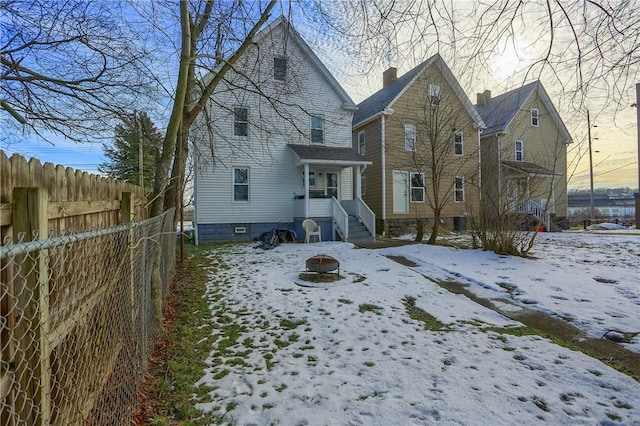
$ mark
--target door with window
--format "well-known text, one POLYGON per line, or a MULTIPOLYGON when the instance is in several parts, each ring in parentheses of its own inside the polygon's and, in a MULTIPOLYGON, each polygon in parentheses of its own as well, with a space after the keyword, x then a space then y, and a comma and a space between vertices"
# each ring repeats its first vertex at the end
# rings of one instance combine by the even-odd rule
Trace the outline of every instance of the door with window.
POLYGON ((334 197, 339 200, 338 193, 338 175, 335 173, 326 173, 326 195, 329 197, 334 197))
POLYGON ((393 213, 409 213, 409 175, 407 172, 397 171, 393 171, 393 213))

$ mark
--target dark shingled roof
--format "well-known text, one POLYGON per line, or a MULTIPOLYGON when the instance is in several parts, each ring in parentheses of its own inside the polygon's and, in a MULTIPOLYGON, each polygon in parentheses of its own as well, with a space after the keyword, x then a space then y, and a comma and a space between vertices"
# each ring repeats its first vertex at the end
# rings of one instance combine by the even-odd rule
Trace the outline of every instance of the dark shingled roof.
POLYGON ((489 103, 483 106, 477 105, 475 106, 487 127, 481 131, 481 137, 496 133, 504 132, 517 113, 533 91, 537 89, 539 81, 535 81, 517 89, 502 94, 491 99, 489 103))
POLYGON ((553 171, 546 168, 530 162, 510 161, 502 161, 502 164, 514 169, 520 171, 530 174, 541 175, 554 175, 553 171))
POLYGON ((370 119, 391 106, 393 101, 416 79, 421 72, 433 64, 437 66, 446 80, 465 107, 472 118, 477 128, 482 128, 485 126, 481 117, 475 109, 457 80, 440 55, 436 53, 428 59, 401 76, 387 87, 380 90, 358 104, 358 108, 355 112, 352 122, 355 126, 370 119))
POLYGON ((387 87, 380 90, 358 104, 358 109, 355 111, 352 123, 356 124, 384 110, 399 93, 404 89, 406 85, 410 83, 417 74, 431 62, 433 62, 435 56, 433 56, 400 77, 387 87))
POLYGON ((350 147, 337 147, 317 145, 310 145, 288 144, 289 148, 302 160, 312 160, 335 161, 347 162, 354 163, 371 164, 371 161, 367 160, 354 149, 350 147))

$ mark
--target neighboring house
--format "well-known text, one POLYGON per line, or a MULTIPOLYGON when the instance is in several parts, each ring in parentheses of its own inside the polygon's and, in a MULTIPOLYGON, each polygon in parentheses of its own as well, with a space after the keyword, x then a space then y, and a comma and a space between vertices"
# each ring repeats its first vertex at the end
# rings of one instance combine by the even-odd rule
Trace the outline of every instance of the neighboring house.
POLYGON ((536 81, 492 98, 489 89, 478 94, 476 107, 487 127, 481 131, 482 189, 483 204, 487 214, 507 214, 520 212, 530 214, 543 221, 549 230, 554 216, 559 219, 567 216, 567 145, 573 141, 561 118, 541 82, 536 81))
POLYGON ((274 228, 295 230, 299 240, 305 239, 301 223, 306 218, 312 218, 322 227, 322 240, 347 239, 357 236, 370 236, 374 233, 375 218, 359 197, 361 171, 371 163, 351 148, 351 121, 356 105, 288 21, 280 16, 254 37, 254 42, 217 87, 207 106, 207 116, 200 120, 192 132, 195 149, 194 225, 197 243, 221 240, 251 240, 274 228))
POLYGON ((465 226, 467 217, 478 209, 479 131, 485 124, 440 55, 437 54, 398 78, 396 68, 391 68, 383 73, 383 88, 359 104, 353 120, 353 146, 372 163, 363 174, 363 198, 376 214, 379 229, 390 236, 409 231, 417 219, 422 219, 427 228, 433 226, 434 206, 442 205, 441 222, 445 228, 461 229, 465 226))
MULTIPOLYGON (((635 200, 634 196, 631 192, 630 194, 594 194, 593 199, 595 218, 603 217, 614 222, 618 218, 626 221, 635 217, 635 200)), ((591 218, 591 197, 589 193, 581 193, 577 194, 568 194, 568 216, 577 217, 587 219, 591 218)))

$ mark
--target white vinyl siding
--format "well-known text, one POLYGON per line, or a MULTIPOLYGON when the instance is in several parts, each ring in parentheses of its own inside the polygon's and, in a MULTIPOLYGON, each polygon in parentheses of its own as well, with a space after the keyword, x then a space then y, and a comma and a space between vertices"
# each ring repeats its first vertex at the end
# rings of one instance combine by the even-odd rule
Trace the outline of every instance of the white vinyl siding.
MULTIPOLYGON (((287 144, 310 144, 310 116, 300 112, 299 104, 323 117, 326 123, 323 134, 324 146, 352 147, 352 112, 342 109, 344 101, 329 84, 325 76, 307 60, 307 53, 290 41, 285 46, 277 33, 262 40, 259 56, 257 47, 251 47, 235 66, 239 74, 229 73, 226 78, 229 82, 221 82, 212 96, 215 101, 210 103, 209 114, 213 117, 225 117, 215 121, 215 134, 233 135, 233 105, 248 107, 252 124, 249 129, 250 140, 242 138, 232 141, 222 138, 215 139, 213 157, 206 123, 202 120, 194 125, 192 136, 200 148, 194 151, 198 157, 196 171, 195 199, 197 222, 203 224, 286 222, 294 219, 296 205, 304 204, 293 196, 304 194, 302 167, 296 165, 295 156, 287 144), (289 109, 276 111, 267 98, 281 96, 283 84, 274 84, 273 57, 284 57, 286 48, 287 80, 293 83, 299 75, 303 77, 301 89, 287 94, 287 103, 279 106, 289 109), (233 202, 233 167, 249 167, 249 202, 233 202), (248 85, 247 79, 269 82, 260 88, 267 96, 236 89, 248 85), (253 125, 255 123, 273 123, 273 126, 253 125)), ((351 168, 335 169, 340 175, 340 194, 343 199, 349 199, 353 191, 351 168)))

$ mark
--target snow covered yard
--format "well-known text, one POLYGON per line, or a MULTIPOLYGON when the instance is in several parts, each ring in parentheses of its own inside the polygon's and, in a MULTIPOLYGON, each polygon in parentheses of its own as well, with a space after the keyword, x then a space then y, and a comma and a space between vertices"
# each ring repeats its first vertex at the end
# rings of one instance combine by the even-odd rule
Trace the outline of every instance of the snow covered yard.
MULTIPOLYGON (((444 290, 431 279, 454 279, 486 298, 512 298, 512 302, 563 317, 597 338, 608 328, 637 331, 640 326, 640 235, 604 235, 565 233, 540 235, 532 259, 509 258, 482 251, 415 245, 379 250, 358 249, 347 243, 286 244, 269 251, 255 250, 252 245, 229 246, 211 253, 219 267, 207 290, 215 330, 209 341, 212 348, 205 375, 199 382, 213 387, 212 400, 197 406, 234 424, 333 424, 399 425, 422 424, 617 424, 640 425, 640 383, 597 360, 527 332, 515 322, 462 296, 444 290), (339 259, 342 281, 305 287, 295 284, 307 258, 324 253, 339 259), (403 256, 419 266, 407 268, 386 256, 403 256)), ((639 353, 638 337, 625 346, 639 353)))

